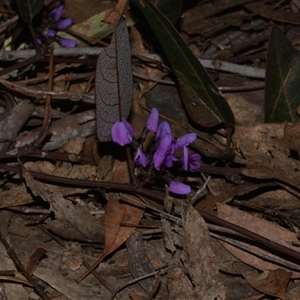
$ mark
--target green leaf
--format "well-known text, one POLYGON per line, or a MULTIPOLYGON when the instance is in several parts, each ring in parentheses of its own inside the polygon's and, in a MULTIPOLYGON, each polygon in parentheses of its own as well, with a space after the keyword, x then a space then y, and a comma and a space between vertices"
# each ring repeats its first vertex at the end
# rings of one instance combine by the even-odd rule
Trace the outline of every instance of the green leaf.
POLYGON ((178 19, 181 13, 182 7, 182 0, 152 0, 152 2, 154 5, 156 7, 163 13, 165 17, 166 17, 174 24, 178 19))
POLYGON ((300 103, 299 98, 300 62, 299 56, 285 36, 278 27, 273 27, 272 30, 269 42, 267 60, 265 94, 265 122, 293 122, 298 120, 297 109, 300 103))
MULTIPOLYGON (((76 34, 73 35, 66 32, 62 31, 58 33, 59 36, 65 38, 77 39, 77 47, 86 47, 92 44, 96 44, 96 39, 100 40, 107 37, 113 33, 114 29, 112 26, 102 21, 104 20, 107 15, 107 11, 105 11, 95 15, 90 18, 79 24, 72 25, 69 29, 81 36, 81 39, 77 38, 76 34), (91 39, 84 39, 85 36, 91 39)), ((132 18, 128 17, 126 20, 126 25, 131 27, 134 23, 132 18)))
POLYGON ((228 104, 206 72, 202 65, 187 46, 169 20, 165 18, 159 10, 148 0, 131 0, 131 3, 139 9, 144 15, 159 41, 167 57, 178 80, 183 103, 186 109, 187 113, 193 121, 202 126, 207 127, 211 127, 223 123, 229 126, 233 126, 234 122, 234 116, 228 104))
POLYGON ((33 17, 37 15, 41 10, 43 6, 43 0, 16 0, 19 8, 19 11, 25 23, 29 24, 32 21, 33 17))

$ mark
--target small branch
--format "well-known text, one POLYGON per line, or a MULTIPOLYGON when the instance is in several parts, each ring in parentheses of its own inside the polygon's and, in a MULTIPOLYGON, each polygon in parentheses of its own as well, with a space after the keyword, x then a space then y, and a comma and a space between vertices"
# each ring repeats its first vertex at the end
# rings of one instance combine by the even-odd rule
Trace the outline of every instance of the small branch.
MULTIPOLYGON (((265 79, 265 69, 257 68, 249 66, 237 64, 226 62, 220 60, 216 60, 200 59, 201 64, 206 68, 210 69, 223 71, 249 77, 261 79, 265 79)), ((95 56, 99 55, 104 48, 96 47, 87 47, 83 48, 58 48, 54 49, 54 56, 75 56, 90 55, 95 56)), ((0 61, 10 61, 18 59, 24 59, 35 55, 35 50, 21 50, 17 51, 0 51, 0 61)), ((154 59, 161 62, 162 60, 160 56, 156 54, 142 54, 145 59, 149 58, 154 59)))
MULTIPOLYGON (((51 121, 51 95, 47 95, 46 97, 45 106, 45 110, 43 124, 40 132, 40 136, 38 138, 35 143, 37 145, 41 144, 47 135, 49 126, 51 121)), ((48 87, 48 91, 52 91, 53 89, 53 83, 54 67, 54 63, 53 50, 50 51, 49 68, 49 74, 48 87)))
MULTIPOLYGON (((28 96, 38 98, 44 98, 48 95, 52 95, 52 98, 64 99, 68 99, 72 101, 83 101, 87 103, 93 103, 95 102, 94 97, 93 95, 84 94, 80 93, 76 93, 67 91, 62 92, 60 91, 44 91, 32 89, 23 86, 3 79, 0 79, 0 84, 1 84, 7 88, 16 92, 21 93, 28 96)), ((0 73, 1 75, 1 70, 0 73)))
POLYGON ((7 251, 7 253, 14 262, 15 263, 17 267, 28 281, 33 287, 35 291, 42 299, 47 300, 51 300, 51 299, 42 289, 35 281, 22 264, 21 262, 13 250, 4 238, 1 232, 0 233, 0 239, 7 251))

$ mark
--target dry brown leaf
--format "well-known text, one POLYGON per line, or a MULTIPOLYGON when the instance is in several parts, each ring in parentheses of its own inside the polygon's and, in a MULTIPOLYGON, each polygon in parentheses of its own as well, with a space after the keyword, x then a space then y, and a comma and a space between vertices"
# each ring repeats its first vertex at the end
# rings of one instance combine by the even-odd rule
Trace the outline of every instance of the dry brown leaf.
MULTIPOLYGON (((143 209, 124 203, 119 202, 114 193, 110 193, 108 198, 108 202, 105 211, 104 221, 105 225, 105 247, 102 254, 102 259, 110 253, 116 249, 126 241, 131 234, 135 231, 135 227, 120 226, 121 223, 139 224, 140 221, 144 213, 143 209)), ((116 161, 113 170, 113 176, 112 181, 122 183, 129 183, 129 176, 127 166, 127 162, 116 161)), ((136 201, 140 201, 139 197, 130 196, 136 199, 136 201)))
POLYGON ((104 22, 108 23, 113 26, 117 26, 116 25, 121 17, 123 16, 126 8, 128 4, 128 0, 119 0, 116 6, 109 12, 108 13, 104 20, 104 22))
POLYGON ((76 205, 74 205, 64 198, 61 194, 56 192, 41 182, 34 180, 32 176, 24 166, 22 169, 22 174, 26 181, 27 186, 31 189, 33 195, 41 197, 42 199, 50 204, 50 210, 54 212, 55 216, 55 220, 48 220, 46 226, 51 228, 51 230, 59 235, 72 240, 83 240, 88 241, 103 242, 104 235, 103 232, 103 223, 101 218, 97 218, 90 214, 88 207, 83 203, 76 205))
MULTIPOLYGON (((299 252, 299 248, 292 245, 292 242, 297 240, 297 236, 296 233, 290 231, 276 224, 267 221, 261 218, 256 217, 250 214, 228 205, 219 203, 217 206, 218 210, 218 217, 236 225, 243 227, 268 239, 299 252)), ((278 269, 278 265, 264 260, 224 242, 220 242, 230 253, 245 263, 252 266, 261 271, 278 269)), ((255 246, 240 242, 241 244, 262 254, 263 255, 271 257, 276 261, 280 261, 283 265, 288 264, 293 265, 296 269, 298 265, 291 263, 255 246)), ((294 271, 292 277, 295 278, 300 278, 300 273, 294 271)))
POLYGON ((277 297, 283 300, 285 300, 285 292, 291 276, 293 272, 289 272, 284 269, 277 269, 275 270, 265 271, 258 275, 256 273, 254 274, 243 273, 243 275, 246 280, 252 287, 261 292, 272 296, 277 297))
MULTIPOLYGON (((140 221, 144 213, 144 209, 139 208, 125 203, 121 203, 117 197, 116 193, 110 193, 108 197, 108 201, 105 210, 104 220, 105 228, 105 246, 101 256, 99 258, 89 270, 80 276, 79 281, 80 281, 88 275, 90 271, 96 267, 104 258, 115 250, 125 242, 131 234, 135 231, 135 227, 120 226, 121 223, 138 224, 140 221)), ((128 170, 127 163, 126 160, 122 162, 115 160, 114 167, 112 171, 113 176, 112 177, 112 182, 126 183, 130 182, 128 170)), ((139 198, 132 195, 131 197, 137 201, 141 201, 139 198)))

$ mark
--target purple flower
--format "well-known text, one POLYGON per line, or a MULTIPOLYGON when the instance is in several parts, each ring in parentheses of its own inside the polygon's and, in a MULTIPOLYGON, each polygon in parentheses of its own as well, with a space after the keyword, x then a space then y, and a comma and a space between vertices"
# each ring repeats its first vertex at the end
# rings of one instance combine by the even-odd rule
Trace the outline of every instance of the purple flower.
POLYGON ((200 155, 196 153, 190 154, 188 153, 188 149, 185 145, 183 148, 183 158, 182 160, 183 164, 183 168, 184 170, 188 170, 188 168, 193 169, 197 169, 200 167, 200 163, 199 161, 201 157, 200 155))
POLYGON ((50 11, 49 16, 55 21, 57 21, 62 18, 64 7, 64 5, 61 5, 57 7, 50 11))
POLYGON ((198 153, 193 153, 189 155, 189 167, 194 170, 197 169, 199 169, 201 164, 200 165, 199 159, 200 161, 201 157, 198 153))
POLYGON ((122 118, 122 121, 118 122, 115 123, 112 127, 111 132, 112 140, 122 146, 131 143, 132 139, 132 138, 136 136, 136 134, 133 128, 129 122, 122 118))
POLYGON ((58 41, 60 45, 66 48, 73 48, 77 46, 77 41, 72 39, 60 38, 59 37, 58 41))
POLYGON ((41 27, 42 35, 47 38, 54 38, 56 36, 57 32, 57 30, 52 29, 48 28, 43 24, 41 27))
POLYGON ((197 136, 195 133, 190 133, 185 135, 184 135, 177 139, 174 145, 174 151, 176 151, 180 148, 186 146, 187 146, 192 143, 196 140, 197 136))
POLYGON ((168 153, 169 150, 170 152, 172 148, 171 144, 172 146, 173 137, 169 134, 165 134, 159 141, 157 148, 153 156, 153 160, 155 169, 160 170, 161 165, 163 162, 165 158, 168 153))
POLYGON ((148 128, 149 131, 156 132, 158 127, 159 115, 158 110, 155 108, 154 107, 151 111, 151 112, 145 123, 145 127, 148 128))
POLYGON ((133 160, 136 164, 141 164, 144 168, 148 165, 149 161, 149 160, 143 151, 139 148, 138 147, 137 152, 133 160))
POLYGON ((178 161, 178 160, 172 153, 171 151, 170 153, 168 153, 165 157, 163 161, 163 163, 166 167, 171 168, 173 165, 174 161, 178 161))
POLYGON ((65 30, 71 26, 73 22, 72 19, 73 18, 65 18, 67 19, 63 19, 56 22, 56 28, 59 30, 65 30))
POLYGON ((164 121, 158 126, 155 139, 156 141, 160 138, 163 138, 166 134, 171 135, 171 128, 168 122, 164 121))
POLYGON ((47 25, 43 24, 36 29, 41 34, 37 39, 38 44, 42 44, 44 43, 49 44, 53 42, 53 40, 57 41, 61 46, 68 48, 73 48, 77 46, 77 42, 72 39, 65 39, 58 36, 57 33, 59 31, 65 30, 72 25, 72 18, 63 18, 64 5, 60 5, 49 12, 48 16, 47 25))
POLYGON ((173 193, 177 194, 186 195, 184 194, 189 194, 191 192, 191 188, 190 186, 185 184, 178 181, 172 181, 169 183, 169 187, 168 190, 173 193))

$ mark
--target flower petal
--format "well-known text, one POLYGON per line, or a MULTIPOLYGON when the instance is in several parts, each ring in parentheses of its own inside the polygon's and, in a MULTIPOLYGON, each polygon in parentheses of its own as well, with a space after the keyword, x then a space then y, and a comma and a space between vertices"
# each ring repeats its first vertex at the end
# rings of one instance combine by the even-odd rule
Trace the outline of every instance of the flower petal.
POLYGON ((167 134, 160 139, 156 150, 153 156, 153 160, 155 169, 160 170, 161 165, 163 162, 168 152, 172 147, 172 143, 173 139, 171 135, 167 134))
POLYGON ((186 195, 184 194, 189 194, 191 192, 191 188, 190 186, 178 181, 172 181, 169 183, 169 187, 168 190, 173 193, 177 194, 186 195))
POLYGON ((141 164, 144 168, 148 165, 149 161, 147 157, 143 151, 139 148, 138 147, 136 155, 134 157, 133 161, 137 164, 141 164))
POLYGON ((147 127, 149 131, 156 132, 158 127, 159 115, 158 110, 156 108, 152 108, 151 112, 145 123, 145 127, 147 127))
POLYGON ((132 126, 126 119, 122 118, 122 122, 127 129, 128 130, 128 134, 132 137, 135 137, 136 135, 136 134, 132 126))
POLYGON ((61 46, 67 48, 73 48, 77 46, 77 41, 76 41, 72 39, 59 38, 59 40, 58 41, 61 46))
POLYGON ((199 169, 201 165, 199 161, 201 158, 201 156, 197 153, 193 153, 189 155, 189 165, 190 169, 195 170, 195 169, 199 169))
POLYGON ((196 133, 191 133, 184 135, 177 139, 176 143, 175 141, 174 150, 176 151, 180 148, 184 146, 187 146, 192 143, 197 139, 197 137, 196 133))
MULTIPOLYGON (((119 121, 121 122, 117 122, 112 126, 111 131, 112 140, 122 146, 127 145, 125 144, 130 144, 132 140, 132 135, 128 130, 123 121, 119 121)), ((133 128, 132 129, 133 131, 133 128)))
POLYGON ((173 165, 174 161, 178 161, 178 159, 171 153, 169 154, 167 154, 164 159, 163 163, 166 167, 171 168, 173 165))
POLYGON ((52 38, 56 36, 57 32, 57 31, 52 29, 46 28, 45 28, 42 33, 44 37, 45 36, 47 38, 51 37, 52 38))
POLYGON ((57 21, 56 26, 57 29, 60 30, 64 30, 71 26, 73 22, 72 18, 68 18, 61 20, 57 21))
POLYGON ((183 160, 182 158, 183 164, 183 169, 186 171, 188 168, 189 159, 188 148, 184 146, 183 149, 183 160))
POLYGON ((58 21, 62 16, 63 15, 64 5, 61 5, 55 8, 51 11, 50 11, 49 15, 54 21, 58 21))
POLYGON ((166 133, 167 134, 171 135, 171 127, 169 123, 165 121, 161 122, 157 129, 155 140, 159 140, 158 139, 163 137, 166 133))

